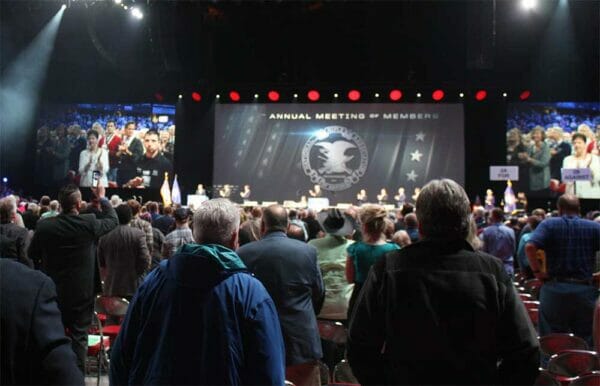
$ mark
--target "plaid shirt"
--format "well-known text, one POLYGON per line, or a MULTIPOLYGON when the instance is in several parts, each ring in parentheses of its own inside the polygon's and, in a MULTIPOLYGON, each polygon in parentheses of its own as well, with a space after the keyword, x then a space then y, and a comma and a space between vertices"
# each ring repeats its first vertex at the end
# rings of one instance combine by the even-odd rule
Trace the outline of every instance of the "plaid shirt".
POLYGON ((546 254, 547 270, 550 277, 585 279, 591 279, 595 266, 595 256, 600 247, 600 224, 574 216, 565 215, 561 217, 546 219, 539 224, 529 241, 537 247, 544 250, 546 254))
POLYGON ((170 232, 165 238, 163 246, 163 252, 162 254, 163 258, 167 259, 174 255, 177 249, 181 246, 188 243, 194 242, 193 235, 191 229, 186 227, 187 228, 178 228, 170 232))

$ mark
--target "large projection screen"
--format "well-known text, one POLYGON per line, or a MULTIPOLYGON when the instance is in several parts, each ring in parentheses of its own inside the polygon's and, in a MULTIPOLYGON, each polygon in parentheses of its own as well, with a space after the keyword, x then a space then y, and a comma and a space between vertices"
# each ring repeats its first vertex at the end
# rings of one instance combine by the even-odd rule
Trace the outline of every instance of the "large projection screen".
POLYGON ((297 201, 318 183, 331 203, 354 202, 360 189, 366 189, 370 202, 377 202, 376 196, 383 187, 388 191, 390 204, 400 187, 404 188, 409 201, 414 189, 422 186, 431 179, 445 177, 464 184, 464 158, 463 107, 459 104, 220 104, 216 106, 215 133, 214 186, 218 187, 227 184, 235 187, 231 197, 240 199, 239 191, 244 184, 251 184, 252 200, 297 201))

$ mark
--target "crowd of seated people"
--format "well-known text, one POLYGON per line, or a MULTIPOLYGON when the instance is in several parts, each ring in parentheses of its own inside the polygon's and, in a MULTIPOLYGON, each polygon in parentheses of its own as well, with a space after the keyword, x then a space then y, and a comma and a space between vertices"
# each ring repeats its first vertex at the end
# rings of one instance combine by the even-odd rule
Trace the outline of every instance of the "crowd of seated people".
MULTIPOLYGON (((180 366, 156 366, 142 354, 146 350, 177 356, 177 344, 163 347, 161 324, 144 327, 136 313, 148 309, 151 293, 165 287, 164 301, 191 286, 216 294, 212 301, 186 293, 184 302, 198 302, 204 311, 222 318, 231 318, 231 310, 220 303, 227 292, 247 279, 252 312, 261 314, 251 323, 234 319, 246 328, 235 332, 227 328, 225 337, 208 339, 217 346, 237 335, 232 350, 242 344, 244 333, 263 340, 255 333, 266 325, 278 329, 267 348, 252 340, 250 347, 271 352, 274 363, 262 363, 264 374, 237 374, 231 367, 245 365, 227 360, 219 365, 228 381, 250 379, 276 383, 285 377, 296 385, 327 383, 319 364, 335 365, 346 350, 332 354, 319 327, 325 322, 340 322, 349 338, 344 343, 357 383, 419 383, 417 375, 436 383, 447 377, 448 383, 456 383, 457 376, 478 383, 530 382, 536 377, 539 357, 536 336, 560 332, 574 333, 587 341, 592 349, 592 320, 598 285, 594 258, 600 251, 600 210, 580 216, 577 198, 568 194, 559 198, 557 210, 551 213, 539 209, 508 216, 500 209, 472 208, 461 187, 446 180, 436 180, 424 187, 416 203, 391 212, 376 204, 317 212, 307 209, 288 210, 280 206, 244 207, 222 199, 211 200, 194 211, 179 205, 165 206, 156 202, 124 201, 114 195, 109 202, 100 191, 90 202, 81 201, 77 188, 61 192, 59 197, 44 196, 39 200, 26 200, 11 194, 0 200, 0 257, 48 274, 59 290, 58 309, 64 316, 53 321, 54 337, 64 345, 64 333, 71 337, 74 355, 59 349, 61 371, 50 367, 56 377, 71 381, 79 379, 72 369, 84 371, 74 329, 81 328, 85 336, 90 325, 74 323, 64 315, 73 312, 62 293, 69 285, 49 257, 55 252, 48 245, 59 222, 82 217, 68 227, 80 227, 79 235, 90 229, 90 246, 99 277, 87 277, 90 288, 101 282, 92 292, 133 300, 122 335, 113 349, 115 371, 112 379, 116 384, 133 378, 138 383, 216 381, 180 366), (449 305, 462 302, 460 307, 474 307, 484 329, 495 327, 505 340, 501 355, 506 355, 506 362, 496 369, 496 356, 488 362, 491 336, 457 327, 466 320, 448 310, 449 305), (542 317, 535 328, 517 299, 511 282, 517 276, 543 281, 540 302, 542 317), (443 351, 439 339, 451 339, 455 357, 454 371, 424 350, 428 346, 443 351), (566 322, 555 309, 570 306, 559 296, 569 292, 578 302, 575 321, 566 322), (220 267, 218 273, 204 277, 210 285, 195 282, 193 271, 202 267, 220 267), (449 372, 445 375, 427 373, 426 368, 414 364, 433 360, 449 372), (417 347, 417 336, 401 336, 403 330, 432 334, 417 347), (494 287, 499 292, 474 300, 483 289, 494 287), (575 227, 579 239, 570 241, 566 227, 575 227), (554 232, 559 232, 568 251, 555 243, 554 232), (188 259, 196 255, 208 261, 197 266, 188 259), (134 372, 137 364, 147 369, 149 376, 134 372), (247 271, 255 276, 251 279, 235 275, 247 271), (175 284, 168 284, 172 275, 182 275, 175 284), (503 304, 504 310, 493 309, 487 304, 503 304), (449 319, 434 321, 432 312, 449 319), (404 342, 410 350, 403 354, 400 343, 404 342), (481 346, 466 343, 481 338, 481 346), (390 324, 398 323, 398 329, 387 330, 390 324), (391 360, 394 369, 381 365, 391 360), (160 345, 160 350, 148 349, 149 345, 160 345), (265 287, 255 287, 254 279, 265 287)), ((193 328, 215 330, 201 315, 194 315, 202 326, 193 328)), ((158 318, 168 325, 192 328, 189 323, 158 318)), ((247 357, 268 362, 267 358, 250 353, 247 357)), ((198 354, 183 343, 185 354, 198 354)), ((202 365, 195 372, 209 371, 202 365)), ((43 365, 32 371, 45 372, 43 365)), ((171 318, 177 318, 165 304, 171 318)))

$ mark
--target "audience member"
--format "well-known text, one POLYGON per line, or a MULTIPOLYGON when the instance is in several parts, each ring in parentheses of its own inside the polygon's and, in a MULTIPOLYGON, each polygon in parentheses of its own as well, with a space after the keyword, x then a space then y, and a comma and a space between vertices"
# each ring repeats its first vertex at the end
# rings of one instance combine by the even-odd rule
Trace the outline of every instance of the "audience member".
POLYGON ((418 222, 417 217, 415 213, 408 213, 404 218, 404 222, 406 227, 406 231, 409 235, 412 243, 419 241, 419 237, 418 222))
POLYGON ((0 258, 8 258, 21 263, 31 268, 35 265, 28 257, 27 252, 31 238, 30 233, 26 228, 18 226, 14 222, 17 215, 17 208, 16 201, 14 196, 8 196, 0 200, 0 258))
POLYGON ((59 208, 60 206, 58 201, 56 200, 52 200, 49 205, 49 210, 41 215, 40 219, 43 219, 57 216, 59 213, 59 208))
POLYGON ((27 204, 27 209, 22 215, 25 227, 29 230, 35 230, 39 216, 40 207, 35 203, 31 202, 27 204))
POLYGON ((144 149, 141 140, 135 135, 136 127, 136 123, 132 121, 126 123, 121 141, 115 154, 116 166, 118 168, 117 175, 117 182, 119 186, 125 185, 136 176, 137 170, 137 164, 144 154, 144 149))
POLYGON ((163 210, 163 215, 160 215, 153 219, 152 224, 153 227, 159 229, 166 236, 174 229, 175 225, 175 220, 173 216, 173 206, 166 206, 163 210))
POLYGON ((142 280, 142 276, 150 266, 150 254, 147 246, 144 232, 129 225, 132 215, 130 207, 126 204, 121 204, 115 208, 119 222, 119 226, 100 238, 97 253, 104 285, 103 291, 105 295, 122 297, 131 300, 142 280))
POLYGON ((411 240, 409 235, 408 234, 405 230, 400 230, 396 232, 395 232, 392 238, 392 241, 401 248, 407 246, 411 244, 411 240))
POLYGON ((79 186, 86 187, 97 186, 98 182, 101 186, 106 187, 108 186, 107 174, 109 167, 108 152, 101 148, 98 143, 99 137, 99 133, 94 130, 89 130, 87 133, 87 139, 88 147, 80 153, 78 170, 80 178, 79 186))
POLYGON ((302 242, 306 242, 305 236, 304 232, 302 228, 296 224, 294 224, 290 223, 286 232, 286 234, 289 238, 297 240, 302 242))
POLYGON ((171 259, 162 261, 158 268, 151 272, 134 297, 112 351, 110 379, 112 385, 141 384, 170 384, 175 385, 212 384, 283 385, 285 352, 275 306, 264 287, 248 273, 245 266, 235 252, 238 238, 239 213, 236 207, 226 200, 214 199, 203 203, 194 215, 194 236, 197 243, 184 245, 171 259))
POLYGON ((303 233, 303 240, 300 241, 307 241, 308 239, 308 233, 306 223, 298 218, 298 211, 294 209, 290 209, 288 214, 289 216, 290 224, 294 224, 298 226, 302 229, 303 233))
POLYGON ((308 241, 319 237, 319 232, 323 232, 321 228, 318 221, 316 219, 316 212, 311 209, 307 209, 306 216, 303 220, 306 224, 308 235, 308 241))
POLYGON ((322 238, 312 240, 308 243, 317 249, 317 257, 325 288, 325 299, 318 317, 323 319, 342 320, 347 320, 348 305, 354 286, 346 281, 345 272, 346 250, 354 241, 346 239, 353 233, 353 223, 351 218, 337 209, 332 209, 319 213, 317 218, 326 235, 322 238))
POLYGON ((533 384, 538 372, 539 358, 539 346, 535 331, 526 311, 500 261, 486 253, 475 252, 465 240, 469 231, 470 202, 462 187, 450 180, 433 180, 424 187, 417 200, 417 213, 423 240, 406 248, 389 253, 374 265, 365 283, 350 325, 348 345, 348 359, 354 374, 362 385, 373 384, 533 384))
POLYGON ((501 260, 508 275, 512 277, 514 273, 513 257, 515 252, 516 246, 515 235, 514 231, 503 223, 504 219, 504 214, 501 208, 494 208, 492 211, 489 219, 490 225, 484 229, 480 237, 483 243, 482 250, 496 257, 501 260))
POLYGON ((70 341, 65 335, 60 313, 56 301, 56 290, 53 281, 41 272, 29 269, 20 264, 4 259, 0 259, 0 303, 1 327, 0 332, 1 360, 0 385, 84 385, 84 376, 78 368, 76 358, 72 350, 70 341))
MULTIPOLYGON (((150 253, 152 257, 154 250, 153 233, 151 223, 147 221, 140 218, 140 214, 141 204, 137 200, 131 199, 127 201, 127 205, 130 207, 132 215, 132 219, 129 223, 131 227, 139 229, 143 231, 145 235, 146 243, 150 253)), ((159 250, 158 253, 159 257, 162 250, 159 250)))
MULTIPOLYGON (((534 277, 530 267, 529 262, 527 256, 525 252, 525 247, 529 240, 533 234, 533 232, 537 227, 543 220, 543 218, 536 215, 532 215, 527 218, 527 223, 530 227, 531 231, 523 235, 520 240, 518 245, 517 252, 517 260, 519 269, 521 273, 525 278, 530 279, 534 277)), ((543 253, 543 250, 538 250, 538 254, 543 253)))
POLYGON ((354 288, 349 302, 348 313, 348 320, 351 320, 353 308, 362 287, 367 277, 369 270, 374 263, 383 257, 384 254, 391 251, 399 248, 395 243, 386 243, 384 234, 385 226, 385 219, 387 214, 384 208, 378 205, 371 204, 362 206, 359 211, 359 218, 361 223, 362 241, 357 242, 348 246, 347 250, 346 271, 346 278, 349 283, 354 283, 354 288))
POLYGON ((600 224, 579 217, 580 206, 579 199, 572 195, 566 194, 559 197, 557 204, 561 217, 546 219, 539 224, 525 247, 530 266, 535 277, 543 281, 540 293, 539 320, 539 329, 541 337, 553 333, 572 333, 587 340, 588 344, 592 346, 592 325, 594 305, 598 296, 598 288, 593 283, 593 274, 595 270, 595 257, 600 248, 600 224), (540 263, 537 258, 537 249, 544 249, 546 257, 545 263, 540 263))
POLYGON ((176 250, 183 245, 194 242, 193 236, 188 224, 189 218, 189 211, 184 208, 177 208, 174 213, 174 218, 176 229, 166 235, 163 246, 162 255, 164 259, 168 259, 175 254, 176 250))
POLYGON ((298 386, 305 385, 320 385, 319 366, 317 362, 322 356, 322 352, 316 317, 322 306, 324 291, 321 273, 317 262, 316 249, 312 246, 288 238, 285 233, 288 226, 288 216, 285 209, 278 205, 271 205, 264 210, 261 225, 262 239, 239 247, 238 254, 251 271, 264 285, 275 302, 280 320, 286 348, 286 379, 298 386))
POLYGON ((63 323, 72 339, 72 347, 76 354, 79 368, 85 373, 85 362, 88 342, 87 337, 93 314, 95 290, 96 255, 95 242, 97 238, 107 233, 118 225, 118 219, 114 210, 104 195, 104 187, 92 188, 99 198, 102 209, 102 216, 98 219, 94 215, 78 213, 82 203, 80 190, 72 184, 61 189, 58 197, 63 212, 57 217, 39 222, 29 248, 29 257, 35 260, 41 260, 42 270, 52 278, 57 288, 59 309, 61 310, 63 323))

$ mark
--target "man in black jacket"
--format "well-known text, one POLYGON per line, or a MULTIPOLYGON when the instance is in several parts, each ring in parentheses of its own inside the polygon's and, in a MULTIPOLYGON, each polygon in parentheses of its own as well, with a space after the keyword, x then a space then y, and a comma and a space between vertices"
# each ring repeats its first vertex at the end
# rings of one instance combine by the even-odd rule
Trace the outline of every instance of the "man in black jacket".
POLYGON ((469 229, 470 205, 465 192, 455 181, 445 179, 431 181, 422 190, 417 201, 417 214, 422 241, 389 253, 372 268, 358 300, 349 333, 348 358, 355 375, 362 384, 533 384, 538 372, 539 358, 539 347, 535 331, 510 279, 497 258, 481 252, 475 252, 465 240, 469 229))
POLYGON ((110 203, 104 196, 104 187, 99 187, 94 190, 100 201, 102 211, 98 218, 93 214, 78 214, 81 203, 81 193, 77 187, 70 185, 60 190, 59 199, 63 212, 57 216, 39 222, 29 248, 30 259, 41 260, 42 270, 51 277, 57 288, 58 304, 62 314, 62 321, 72 339, 72 346, 77 356, 78 364, 83 373, 85 369, 85 359, 87 352, 87 331, 91 324, 93 314, 95 290, 94 277, 97 268, 96 255, 96 239, 107 233, 118 225, 118 218, 110 203))
POLYGON ((52 280, 40 272, 32 270, 21 264, 5 259, 0 259, 0 316, 1 320, 0 339, 1 350, 0 355, 1 368, 0 375, 0 385, 33 385, 38 384, 53 385, 84 385, 84 377, 77 367, 75 358, 69 339, 65 336, 60 313, 56 301, 56 291, 52 280))

